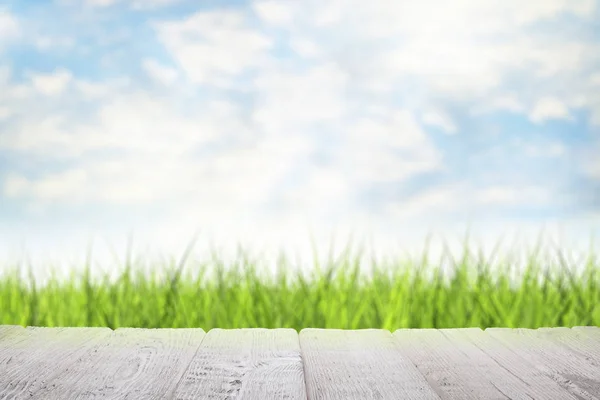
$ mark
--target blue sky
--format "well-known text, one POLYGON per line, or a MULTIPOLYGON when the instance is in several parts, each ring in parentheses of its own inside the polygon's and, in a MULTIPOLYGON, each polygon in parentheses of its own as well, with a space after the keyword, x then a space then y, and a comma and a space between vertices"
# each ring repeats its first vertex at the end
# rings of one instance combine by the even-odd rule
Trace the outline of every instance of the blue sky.
POLYGON ((600 218, 600 6, 597 0, 507 1, 333 1, 259 1, 107 0, 3 1, 0 5, 0 231, 2 257, 13 255, 26 243, 27 254, 64 259, 69 254, 83 254, 90 236, 123 249, 132 229, 135 242, 166 254, 178 254, 196 230, 226 246, 242 241, 249 247, 301 249, 311 228, 318 241, 328 240, 331 234, 369 234, 380 246, 417 245, 430 229, 455 237, 469 224, 484 243, 514 229, 537 235, 544 226, 568 229, 575 242, 588 241, 600 218))

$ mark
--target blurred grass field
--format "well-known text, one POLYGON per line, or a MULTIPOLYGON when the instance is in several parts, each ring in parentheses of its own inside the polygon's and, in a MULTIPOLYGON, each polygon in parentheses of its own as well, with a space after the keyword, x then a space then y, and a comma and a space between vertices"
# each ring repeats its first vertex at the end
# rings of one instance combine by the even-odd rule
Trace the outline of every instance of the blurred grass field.
POLYGON ((85 273, 63 280, 53 278, 43 287, 37 285, 31 274, 28 280, 19 277, 20 267, 16 266, 0 277, 0 325, 44 326, 53 327, 61 326, 168 328, 200 327, 207 331, 213 328, 328 328, 353 329, 378 328, 393 330, 403 328, 521 327, 528 328, 585 325, 600 326, 600 263, 592 252, 574 261, 557 249, 551 258, 537 246, 525 255, 524 269, 518 272, 516 260, 502 256, 485 259, 482 254, 465 246, 461 258, 452 258, 449 252, 443 256, 452 266, 450 275, 439 268, 443 259, 430 260, 426 252, 419 256, 392 260, 379 264, 373 259, 372 274, 360 275, 360 253, 353 257, 348 247, 340 258, 321 266, 315 256, 315 272, 311 278, 289 274, 289 260, 280 257, 277 274, 259 274, 257 261, 250 261, 241 251, 239 261, 227 266, 215 256, 211 262, 191 265, 197 276, 183 272, 192 247, 189 246, 178 264, 173 259, 163 262, 164 276, 143 272, 136 263, 127 260, 118 279, 110 281, 107 275, 101 282, 90 279, 91 260, 86 261, 85 273), (213 277, 205 276, 208 266, 213 267, 213 277))

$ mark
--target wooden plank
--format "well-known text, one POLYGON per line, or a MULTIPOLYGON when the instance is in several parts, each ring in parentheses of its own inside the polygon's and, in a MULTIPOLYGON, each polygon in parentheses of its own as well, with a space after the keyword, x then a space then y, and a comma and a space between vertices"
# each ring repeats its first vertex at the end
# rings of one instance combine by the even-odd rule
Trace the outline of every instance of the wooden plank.
MULTIPOLYGON (((432 385, 442 392, 444 398, 451 399, 555 399, 577 399, 555 384, 548 387, 535 376, 526 381, 512 373, 501 365, 489 354, 471 340, 470 336, 481 336, 486 334, 479 328, 466 328, 462 329, 401 329, 393 332, 401 352, 411 359, 432 385)), ((497 352, 508 352, 497 342, 488 343, 487 345, 495 345, 497 352)))
POLYGON ((17 341, 21 341, 25 339, 28 335, 28 331, 23 327, 19 325, 0 325, 0 355, 3 349, 11 346, 13 342, 17 341))
POLYGON ((24 335, 25 333, 25 329, 23 326, 17 325, 0 325, 0 340, 7 338, 10 335, 24 335))
MULTIPOLYGON (((455 333, 451 330, 445 331, 448 336, 452 338, 462 336, 461 340, 466 339, 472 343, 493 359, 496 363, 507 371, 511 375, 517 378, 531 388, 525 390, 525 394, 518 395, 514 398, 539 399, 582 399, 573 395, 556 382, 522 358, 520 355, 511 348, 487 333, 489 328, 484 331, 476 328, 470 329, 461 329, 460 332, 455 333)), ((506 390, 500 386, 504 386, 501 382, 493 382, 500 390, 506 390)))
MULTIPOLYGON (((31 398, 31 393, 38 389, 46 379, 51 379, 69 367, 68 362, 85 352, 103 339, 109 336, 112 331, 108 328, 61 328, 27 327, 25 336, 8 344, 0 353, 0 398, 22 399, 31 398)), ((6 345, 8 341, 1 341, 6 345)))
POLYGON ((520 329, 489 328, 485 332, 477 328, 430 330, 398 330, 392 335, 389 331, 374 329, 352 331, 332 329, 303 329, 299 335, 292 329, 266 329, 212 330, 206 335, 202 329, 146 329, 123 328, 113 332, 107 328, 40 328, 15 326, 0 326, 0 398, 21 399, 111 398, 160 399, 206 399, 213 398, 276 399, 333 399, 464 399, 475 398, 498 399, 600 399, 600 327, 520 329))
POLYGON ((306 400, 306 392, 303 374, 303 367, 297 333, 294 329, 286 328, 271 329, 261 328, 254 329, 244 328, 242 329, 213 329, 209 331, 179 383, 174 395, 174 399, 222 399, 267 400, 271 399, 306 400))
POLYGON ((598 340, 585 334, 584 332, 564 327, 558 327, 554 328, 540 328, 537 330, 537 334, 545 339, 552 341, 567 348, 568 350, 589 361, 593 360, 600 365, 600 340, 598 340))
POLYGON ((68 360, 69 368, 51 379, 33 393, 35 397, 42 399, 116 399, 126 398, 139 399, 161 399, 170 398, 205 335, 203 329, 156 329, 118 328, 98 346, 68 360))
POLYGON ((485 333, 500 341, 537 369, 545 374, 569 392, 584 399, 600 399, 600 367, 591 361, 583 358, 562 346, 544 338, 538 334, 537 330, 520 328, 516 329, 500 328, 488 328, 485 333))
POLYGON ((406 359, 397 349, 393 337, 389 331, 378 329, 351 330, 306 328, 300 331, 299 337, 304 363, 308 399, 341 399, 345 400, 358 399, 362 400, 367 399, 441 399, 410 360, 406 359))
POLYGON ((572 328, 572 329, 591 338, 600 342, 600 327, 592 326, 576 326, 572 328))
POLYGON ((400 352, 414 363, 430 384, 444 399, 506 399, 506 397, 487 380, 484 375, 479 373, 482 364, 480 356, 477 363, 471 363, 463 352, 460 343, 452 342, 440 331, 436 329, 398 329, 393 334, 400 352))
POLYGON ((10 355, 7 359, 2 357, 3 353, 13 354, 15 350, 19 345, 21 343, 25 343, 30 336, 31 330, 28 330, 23 327, 19 325, 7 325, 3 326, 0 326, 0 373, 2 370, 2 365, 6 360, 10 359, 10 355))

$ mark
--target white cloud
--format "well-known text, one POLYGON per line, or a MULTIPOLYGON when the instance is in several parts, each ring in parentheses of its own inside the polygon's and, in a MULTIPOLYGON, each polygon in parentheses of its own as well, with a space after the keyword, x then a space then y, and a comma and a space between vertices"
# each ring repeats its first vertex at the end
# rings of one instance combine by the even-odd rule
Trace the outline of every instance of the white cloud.
POLYGON ((147 73, 150 77, 164 85, 169 85, 175 82, 178 78, 178 74, 176 70, 172 68, 166 67, 162 65, 155 60, 151 59, 144 59, 142 62, 142 66, 147 73))
POLYGON ((414 174, 436 170, 442 167, 440 154, 426 134, 421 128, 412 114, 404 109, 393 113, 388 118, 380 119, 361 119, 350 126, 344 136, 342 144, 335 151, 336 161, 341 163, 359 183, 394 181, 401 181, 414 174))
POLYGON ((253 2, 252 6, 255 12, 264 22, 278 26, 284 26, 290 23, 293 19, 293 13, 292 2, 288 1, 274 0, 253 2))
MULTIPOLYGON (((79 157, 90 151, 101 149, 122 149, 145 155, 171 154, 180 155, 185 152, 192 146, 207 143, 219 137, 220 132, 233 129, 243 132, 236 120, 224 121, 210 116, 210 108, 201 114, 188 116, 167 100, 152 96, 145 92, 135 92, 125 95, 113 93, 110 101, 106 102, 96 110, 96 114, 83 121, 61 114, 42 115, 39 119, 32 115, 16 129, 7 134, 4 148, 27 150, 33 154, 51 157, 79 157)), ((190 103, 188 107, 193 107, 195 103, 190 103)))
POLYGON ((105 96, 108 92, 106 87, 103 85, 95 83, 82 80, 78 80, 75 85, 79 92, 87 99, 97 98, 105 96))
POLYGON ((58 115, 50 116, 44 115, 30 121, 21 123, 17 129, 5 132, 0 143, 0 148, 11 150, 22 150, 29 151, 39 149, 41 152, 46 151, 54 150, 60 153, 59 149, 69 145, 69 137, 62 132, 61 127, 65 121, 64 117, 58 115))
POLYGON ((440 110, 428 110, 423 112, 421 117, 423 122, 427 125, 438 127, 442 129, 447 133, 453 134, 457 132, 457 128, 448 114, 440 110))
POLYGON ((346 7, 347 12, 364 17, 367 22, 360 27, 367 33, 380 37, 384 34, 399 33, 409 33, 423 36, 428 35, 445 35, 465 37, 475 35, 484 35, 497 33, 504 34, 515 28, 521 28, 525 25, 538 21, 551 18, 562 12, 573 12, 582 17, 589 17, 593 15, 596 3, 592 0, 575 0, 535 1, 529 2, 525 5, 517 0, 502 1, 498 0, 483 2, 472 0, 461 0, 457 2, 450 3, 437 0, 427 0, 419 2, 389 2, 382 0, 366 3, 355 0, 354 7, 346 7), (431 22, 427 24, 421 23, 426 20, 431 22), (435 14, 430 12, 436 10, 435 14))
POLYGON ((600 160, 598 157, 600 150, 600 142, 596 141, 594 144, 583 149, 579 155, 579 156, 583 161, 581 171, 587 176, 592 179, 596 180, 600 183, 600 160))
MULTIPOLYGON (((29 195, 37 199, 52 200, 63 200, 66 195, 70 196, 72 201, 77 201, 82 194, 79 190, 85 185, 88 179, 86 171, 81 168, 75 168, 59 173, 50 175, 43 179, 38 181, 30 182, 29 188, 23 186, 21 190, 29 189, 29 195)), ((26 181, 21 182, 25 183, 26 181)))
POLYGON ((323 27, 333 25, 339 22, 342 18, 343 14, 342 10, 344 6, 343 2, 339 0, 331 0, 327 3, 322 5, 319 13, 315 17, 312 23, 319 27, 323 27))
POLYGON ((596 160, 592 160, 594 161, 589 161, 585 166, 585 171, 588 176, 592 178, 600 181, 600 161, 596 160))
POLYGON ((404 219, 424 220, 430 218, 445 218, 458 212, 474 217, 489 214, 491 210, 497 210, 497 206, 543 206, 554 203, 560 202, 562 198, 554 196, 550 188, 538 186, 521 186, 493 185, 485 187, 476 187, 465 181, 451 184, 444 184, 424 191, 408 200, 400 202, 390 202, 384 208, 397 218, 404 219))
POLYGON ((317 66, 303 73, 293 73, 267 69, 263 71, 254 82, 254 87, 257 91, 257 106, 252 118, 270 132, 303 129, 304 124, 322 121, 338 121, 346 116, 348 106, 343 95, 348 79, 345 73, 334 64, 330 63, 317 66))
POLYGON ((551 44, 545 40, 553 37, 549 36, 547 38, 529 39, 520 41, 514 45, 514 52, 520 55, 524 55, 526 60, 533 64, 536 67, 533 76, 543 78, 551 78, 561 73, 575 73, 581 70, 585 65, 588 60, 594 60, 593 52, 598 50, 598 44, 590 44, 573 40, 561 40, 551 44))
POLYGON ((70 71, 63 69, 56 69, 53 73, 47 74, 31 74, 31 80, 34 88, 41 93, 48 96, 53 96, 60 95, 65 90, 72 79, 72 75, 70 71))
POLYGON ((186 198, 192 208, 204 203, 209 214, 218 210, 247 208, 269 196, 270 186, 280 180, 299 159, 306 158, 312 150, 312 140, 302 136, 269 134, 258 136, 240 120, 241 109, 234 103, 215 101, 201 104, 187 103, 183 109, 181 99, 175 104, 146 92, 131 93, 126 95, 112 92, 109 101, 99 107, 94 115, 80 119, 61 114, 34 116, 3 137, 1 148, 27 151, 30 156, 59 160, 65 157, 81 157, 75 168, 30 179, 13 175, 6 183, 5 194, 14 198, 24 197, 47 201, 58 200, 64 203, 79 202, 126 204, 136 204, 186 198), (193 151, 225 139, 231 139, 223 151, 199 157, 194 155, 193 151), (106 154, 100 158, 94 155, 99 150, 106 154), (121 155, 112 151, 127 151, 121 155))
POLYGON ((525 112, 526 108, 523 103, 516 94, 505 94, 493 95, 483 104, 478 104, 472 107, 470 111, 470 115, 476 116, 484 113, 488 113, 496 111, 509 111, 517 113, 525 112))
POLYGON ((298 38, 292 38, 290 41, 290 46, 292 50, 302 57, 307 58, 314 58, 319 56, 322 54, 318 45, 314 42, 306 39, 298 38))
POLYGON ((4 86, 8 85, 12 74, 12 72, 11 68, 6 65, 1 65, 0 68, 0 85, 4 86))
POLYGON ((550 97, 544 97, 537 101, 529 115, 530 120, 536 123, 541 123, 550 119, 572 119, 568 108, 563 102, 556 98, 550 97))
MULTIPOLYGON (((593 18, 597 4, 592 0, 563 0, 530 2, 525 6, 518 0, 485 2, 470 0, 449 3, 433 0, 419 2, 375 0, 370 2, 328 2, 326 7, 334 22, 322 25, 317 21, 324 10, 323 3, 316 1, 267 3, 276 5, 278 15, 294 15, 276 24, 293 38, 300 37, 318 42, 324 62, 328 58, 337 61, 341 69, 348 72, 355 86, 383 93, 392 93, 398 90, 410 91, 412 104, 416 107, 426 106, 431 97, 442 97, 448 101, 475 102, 480 110, 504 109, 526 114, 526 104, 550 95, 559 96, 564 88, 558 83, 564 79, 580 79, 587 68, 600 62, 600 47, 566 31, 549 29, 542 24, 534 29, 531 24, 544 22, 569 12, 581 18, 593 18), (518 83, 507 86, 506 80, 519 77, 535 86, 524 93, 518 83)), ((270 14, 258 12, 266 22, 271 22, 270 14)), ((256 7, 260 9, 264 3, 258 2, 256 7)))
POLYGON ((0 106, 0 121, 2 121, 6 119, 12 115, 12 112, 10 108, 6 106, 0 106))
POLYGON ((71 48, 75 45, 76 41, 73 37, 52 37, 44 35, 45 36, 40 36, 34 39, 34 43, 37 49, 44 51, 54 50, 57 48, 71 48))
POLYGON ((522 145, 523 149, 528 156, 533 157, 554 157, 552 158, 560 157, 566 154, 567 150, 563 144, 554 142, 555 143, 549 143, 545 146, 537 145, 528 145, 524 144, 522 145))
MULTIPOLYGON (((153 9, 173 5, 181 2, 181 0, 85 0, 85 5, 91 7, 109 7, 119 3, 125 3, 131 6, 132 9, 137 10, 142 10, 153 9)), ((73 1, 67 0, 62 0, 63 3, 73 3, 73 1)))
POLYGON ((127 78, 123 78, 104 80, 100 82, 96 82, 78 78, 73 81, 73 85, 77 90, 77 94, 82 96, 83 100, 89 101, 90 100, 96 100, 104 98, 107 99, 111 97, 119 95, 128 89, 131 85, 131 80, 127 78))
POLYGON ((281 140, 275 139, 258 144, 254 148, 231 150, 203 161, 186 157, 177 157, 162 152, 157 166, 157 155, 142 155, 84 161, 75 168, 29 180, 19 176, 13 176, 6 180, 4 190, 6 195, 15 198, 32 198, 43 201, 60 200, 62 204, 80 203, 125 204, 137 205, 176 202, 185 203, 184 209, 206 209, 206 215, 223 215, 228 212, 235 213, 244 209, 254 209, 268 198, 272 183, 281 179, 307 149, 307 141, 292 140, 287 149, 281 140))
POLYGON ((413 218, 420 218, 427 214, 431 215, 438 214, 442 211, 451 212, 459 208, 464 200, 461 194, 464 190, 465 184, 460 183, 458 184, 447 184, 434 188, 425 190, 418 195, 406 201, 387 203, 384 209, 385 213, 395 219, 402 220, 413 218))
POLYGON ((0 55, 6 43, 9 43, 19 37, 21 33, 20 24, 16 17, 7 10, 0 7, 0 55))
POLYGON ((13 174, 9 174, 4 181, 3 190, 4 194, 10 197, 15 197, 20 196, 26 192, 29 185, 29 181, 25 178, 21 176, 13 174))
POLYGON ((298 214, 304 217, 318 217, 327 218, 343 210, 349 209, 349 203, 352 199, 353 190, 352 183, 340 168, 312 166, 304 182, 283 193, 283 200, 285 204, 286 213, 294 214, 298 214))
POLYGON ((475 203, 488 206, 493 205, 508 205, 512 206, 525 205, 535 205, 540 206, 549 204, 551 200, 551 196, 547 188, 539 187, 523 187, 501 186, 493 186, 475 191, 473 199, 475 203))
POLYGON ((451 96, 456 99, 467 99, 486 94, 500 85, 501 67, 494 59, 497 55, 492 53, 496 49, 491 49, 488 45, 472 43, 465 39, 453 39, 449 37, 428 36, 420 37, 416 36, 401 48, 382 54, 379 61, 385 77, 391 79, 406 74, 424 78, 428 84, 434 91, 451 96), (443 43, 437 42, 443 39, 443 43))
POLYGON ((132 8, 136 10, 140 10, 151 9, 169 6, 177 4, 182 2, 182 0, 130 0, 132 8))
POLYGON ((97 7, 106 7, 111 6, 119 2, 121 0, 85 0, 85 4, 88 6, 97 7))
POLYGON ((260 66, 267 60, 267 51, 272 45, 272 39, 252 29, 245 26, 245 14, 239 11, 228 10, 224 11, 209 11, 196 13, 182 21, 155 23, 160 40, 185 72, 191 81, 197 84, 211 84, 219 86, 231 86, 231 78, 243 72, 248 68, 260 66))

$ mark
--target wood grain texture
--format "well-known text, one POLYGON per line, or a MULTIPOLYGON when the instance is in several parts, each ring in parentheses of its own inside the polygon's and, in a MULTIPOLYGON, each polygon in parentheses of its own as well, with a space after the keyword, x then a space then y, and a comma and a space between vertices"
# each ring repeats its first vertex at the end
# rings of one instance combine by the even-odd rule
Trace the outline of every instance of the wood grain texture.
POLYGON ((90 348, 97 346, 111 334, 111 328, 61 328, 27 327, 25 335, 17 336, 10 342, 2 338, 2 349, 0 353, 0 399, 21 399, 30 398, 34 392, 48 380, 56 376, 69 367, 71 362, 90 348))
POLYGON ((600 344, 600 327, 592 326, 576 326, 571 329, 596 341, 600 344))
POLYGON ((294 329, 285 328, 273 329, 213 329, 209 331, 184 374, 174 394, 174 399, 229 399, 262 400, 280 399, 293 400, 306 400, 306 393, 303 375, 303 367, 297 333, 294 329))
POLYGON ((0 355, 4 349, 11 347, 13 343, 25 340, 29 333, 25 328, 19 325, 2 325, 0 328, 0 355))
POLYGON ((467 340, 472 343, 491 358, 504 372, 501 376, 487 375, 494 385, 510 398, 519 399, 576 399, 576 397, 543 373, 524 362, 522 358, 507 347, 501 342, 493 338, 485 331, 478 329, 463 329, 453 330, 449 329, 444 331, 448 338, 454 341, 467 340))
POLYGON ((169 329, 47 328, 12 326, 0 326, 0 399, 193 399, 264 400, 275 399, 303 400, 424 399, 481 399, 600 400, 600 329, 596 327, 521 329, 488 328, 396 330, 393 335, 386 330, 303 329, 299 336, 294 329, 214 329, 206 334, 202 329, 169 329))
POLYGON ((312 400, 323 399, 357 400, 376 399, 384 400, 401 399, 436 399, 440 398, 412 362, 400 353, 396 347, 393 337, 389 331, 376 329, 351 330, 306 328, 300 331, 299 337, 304 364, 308 398, 312 400))
MULTIPOLYGON (((9 336, 22 335, 26 334, 25 328, 19 325, 0 325, 0 340, 7 340, 9 336)), ((1 346, 1 341, 0 344, 1 346)))
POLYGON ((520 328, 515 329, 501 328, 489 328, 485 331, 492 337, 500 341, 536 369, 542 372, 566 390, 582 399, 600 399, 600 366, 589 359, 547 338, 537 330, 520 328))
POLYGON ((600 338, 598 340, 585 334, 585 333, 579 330, 562 327, 555 328, 541 328, 537 330, 538 335, 543 338, 554 342, 565 347, 570 351, 579 355, 588 361, 593 362, 600 366, 600 338))
POLYGON ((85 354, 72 355, 70 360, 65 360, 69 365, 69 369, 49 380, 32 394, 37 398, 50 400, 69 399, 163 399, 171 397, 178 383, 205 336, 203 329, 148 329, 120 328, 115 331, 99 345, 88 349, 85 354))
POLYGON ((463 329, 403 329, 393 332, 402 353, 411 359, 428 380, 431 386, 442 392, 443 399, 554 399, 559 398, 576 399, 555 384, 549 388, 545 384, 554 382, 540 382, 536 376, 518 377, 500 364, 489 354, 485 351, 486 347, 495 346, 495 350, 501 352, 511 352, 494 340, 472 341, 472 337, 484 337, 485 333, 479 328, 467 328, 463 329))

